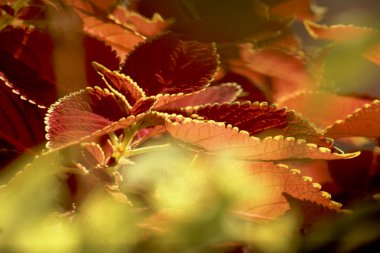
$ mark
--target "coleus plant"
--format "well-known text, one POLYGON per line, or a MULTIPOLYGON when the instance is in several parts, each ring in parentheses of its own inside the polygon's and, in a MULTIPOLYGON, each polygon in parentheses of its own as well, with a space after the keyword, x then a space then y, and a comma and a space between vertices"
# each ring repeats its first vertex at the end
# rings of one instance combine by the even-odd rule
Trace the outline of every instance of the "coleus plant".
MULTIPOLYGON (((340 205, 329 199, 329 194, 320 191, 320 185, 284 164, 296 160, 332 160, 354 158, 358 153, 345 154, 334 147, 331 137, 337 136, 328 131, 305 113, 320 129, 295 112, 281 107, 284 103, 278 98, 291 92, 266 93, 267 97, 280 102, 280 107, 263 102, 235 102, 242 94, 242 89, 238 84, 214 82, 226 69, 251 80, 251 84, 258 85, 258 80, 276 79, 285 80, 282 84, 296 83, 296 90, 309 83, 309 72, 305 71, 305 65, 296 52, 300 48, 292 33, 289 40, 288 19, 292 1, 256 1, 256 17, 270 27, 269 36, 262 39, 253 31, 254 39, 245 33, 227 40, 223 38, 216 45, 209 42, 217 39, 200 36, 183 39, 190 27, 198 27, 203 24, 203 20, 184 25, 182 19, 172 27, 158 16, 150 20, 121 8, 115 10, 112 17, 108 15, 95 3, 68 0, 76 12, 70 13, 81 20, 75 27, 83 38, 85 76, 76 88, 54 79, 52 57, 59 33, 55 27, 31 27, 24 24, 33 23, 34 18, 20 21, 26 16, 18 16, 11 26, 2 31, 1 53, 9 62, 2 62, 1 87, 4 91, 2 103, 8 103, 10 108, 19 109, 32 112, 24 117, 10 117, 17 131, 9 136, 4 133, 11 128, 9 121, 4 120, 5 129, 1 133, 8 145, 15 147, 18 143, 27 144, 16 149, 21 152, 43 140, 42 116, 49 107, 45 120, 48 143, 48 154, 58 152, 63 158, 61 162, 70 176, 67 184, 74 185, 73 198, 66 207, 70 208, 73 203, 79 207, 93 190, 104 188, 119 201, 130 203, 122 190, 123 182, 122 171, 132 165, 135 156, 150 152, 164 145, 148 146, 146 141, 169 135, 194 156, 215 157, 222 155, 245 163, 235 168, 248 167, 247 177, 251 178, 257 189, 265 189, 262 193, 265 198, 258 198, 254 196, 234 207, 233 213, 250 220, 265 220, 278 218, 295 206, 304 211, 305 223, 311 223, 320 216, 340 213, 340 205), (240 49, 237 59, 228 55, 231 45, 240 49), (37 66, 30 54, 37 54, 43 65, 37 66), (155 36, 167 28, 175 32, 155 36), (273 68, 273 60, 275 64, 283 63, 284 68, 273 68), (22 124, 26 117, 36 119, 35 123, 28 121, 22 124), (285 19, 277 20, 273 15, 285 15, 285 19), (56 94, 57 88, 70 88, 56 94), (256 50, 252 50, 252 40, 256 41, 256 50), (20 127, 30 125, 28 132, 20 127), (280 37, 275 31, 280 27, 280 37), (26 76, 20 78, 19 72, 26 76), (146 40, 150 36, 155 38, 146 40), (293 76, 289 72, 298 74, 293 76)), ((297 11, 299 19, 315 19, 314 13, 297 11)), ((308 4, 303 6, 302 11, 309 10, 309 1, 300 1, 308 4)), ((355 106, 365 104, 367 100, 358 100, 355 106)), ((40 10, 43 14, 47 6, 42 4, 40 10)), ((347 111, 338 111, 339 115, 346 115, 347 111)), ((220 13, 215 15, 216 20, 221 17, 220 13)), ((379 128, 375 125, 369 133, 379 128)), ((371 111, 372 106, 365 106, 371 111)), ((223 8, 215 10, 223 12, 223 8)), ((221 80, 232 81, 227 78, 221 80)))
MULTIPOLYGON (((133 156, 154 150, 154 146, 139 147, 142 139, 150 138, 162 132, 167 132, 176 139, 191 146, 197 152, 215 155, 225 152, 234 159, 249 161, 253 178, 264 177, 263 181, 272 192, 272 197, 266 200, 265 208, 254 208, 263 204, 253 201, 238 212, 253 217, 275 218, 283 214, 287 209, 288 204, 282 193, 285 192, 291 196, 315 202, 333 210, 338 210, 340 206, 328 200, 328 195, 319 192, 319 186, 306 181, 296 172, 276 162, 297 159, 342 159, 355 157, 358 153, 344 154, 335 150, 331 139, 326 138, 305 120, 294 112, 265 103, 233 102, 242 90, 237 84, 229 83, 217 86, 209 86, 218 66, 218 58, 213 44, 179 40, 172 34, 165 34, 141 44, 129 55, 120 70, 112 71, 97 63, 92 64, 103 78, 108 88, 90 87, 61 98, 49 108, 45 121, 47 128, 48 148, 52 150, 71 148, 76 145, 80 145, 81 155, 76 158, 71 155, 71 166, 78 168, 78 172, 93 173, 99 174, 99 168, 106 177, 105 185, 114 183, 114 190, 121 181, 119 170, 109 168, 120 168, 119 164, 127 161, 133 156), (282 174, 275 180, 282 186, 274 191, 271 180, 265 176, 268 171, 277 171, 282 174), (288 188, 287 183, 290 179, 301 186, 288 188)), ((105 177, 99 177, 100 181, 105 177)))

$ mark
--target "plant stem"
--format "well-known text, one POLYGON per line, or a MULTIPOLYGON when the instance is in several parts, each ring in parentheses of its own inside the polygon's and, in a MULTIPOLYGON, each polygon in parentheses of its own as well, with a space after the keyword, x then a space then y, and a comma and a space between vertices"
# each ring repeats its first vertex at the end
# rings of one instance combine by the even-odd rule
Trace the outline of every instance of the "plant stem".
POLYGON ((169 147, 172 145, 168 143, 169 144, 164 144, 160 145, 150 146, 142 148, 139 148, 131 150, 127 150, 123 155, 126 155, 124 156, 128 157, 136 155, 143 154, 160 150, 160 149, 169 147))

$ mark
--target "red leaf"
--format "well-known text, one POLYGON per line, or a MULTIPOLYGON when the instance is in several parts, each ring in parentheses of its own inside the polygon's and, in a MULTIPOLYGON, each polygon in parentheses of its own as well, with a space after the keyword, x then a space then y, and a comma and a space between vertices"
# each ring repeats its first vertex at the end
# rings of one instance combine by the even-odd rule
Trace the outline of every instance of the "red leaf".
MULTIPOLYGON (((0 33, 0 55, 2 60, 0 62, 0 69, 10 82, 10 88, 23 95, 28 99, 33 101, 42 107, 46 107, 57 100, 59 94, 67 94, 78 88, 69 83, 57 83, 54 64, 54 52, 55 48, 51 36, 45 31, 40 31, 32 28, 18 29, 10 27, 0 33)), ((87 78, 87 82, 93 85, 102 85, 103 81, 90 65, 92 61, 99 61, 110 69, 118 68, 119 63, 111 49, 107 47, 101 42, 93 38, 85 37, 83 41, 84 52, 85 54, 84 58, 86 73, 78 73, 78 75, 84 74, 87 78)), ((78 69, 71 69, 77 65, 78 59, 74 57, 66 59, 67 68, 72 70, 71 74, 77 73, 78 69)), ((65 68, 65 72, 69 71, 65 68)), ((72 55, 77 57, 77 54, 72 55)), ((63 73, 59 73, 58 76, 63 73)))
POLYGON ((45 122, 46 122, 47 130, 48 148, 57 148, 75 142, 84 137, 90 136, 96 132, 110 126, 113 122, 117 122, 121 119, 130 115, 128 107, 116 96, 108 91, 97 88, 88 88, 71 94, 59 100, 50 107, 45 122))
POLYGON ((329 159, 327 160, 350 158, 357 156, 360 152, 344 154, 332 153, 331 150, 325 147, 319 147, 315 144, 307 143, 302 139, 297 140, 293 137, 284 138, 284 136, 267 137, 262 139, 252 136, 246 131, 241 131, 236 127, 219 122, 194 120, 178 115, 162 115, 166 117, 166 126, 168 131, 173 137, 202 149, 208 152, 217 153, 225 153, 239 159, 243 159, 263 161, 268 161, 292 159, 329 159))
POLYGON ((354 112, 355 109, 359 108, 365 104, 371 102, 371 100, 347 96, 337 95, 332 93, 320 91, 303 91, 292 95, 291 95, 278 102, 278 105, 287 107, 300 113, 318 126, 318 127, 323 129, 332 125, 335 121, 344 119, 348 115, 354 112))
POLYGON ((214 45, 191 41, 180 41, 171 34, 166 34, 138 46, 128 57, 121 71, 123 73, 129 76, 143 89, 147 96, 162 94, 190 93, 200 90, 209 85, 217 69, 218 63, 214 45))
POLYGON ((9 28, 4 30, 0 34, 0 69, 6 76, 9 81, 10 88, 15 90, 41 106, 46 106, 54 102, 57 96, 56 91, 52 54, 53 50, 53 43, 50 37, 46 34, 33 29, 15 29, 9 28))
POLYGON ((147 98, 143 98, 136 102, 136 103, 133 107, 131 111, 132 116, 133 115, 136 115, 147 112, 148 111, 153 107, 156 101, 156 98, 154 97, 149 97, 147 98))
POLYGON ((116 71, 111 71, 106 68, 100 64, 93 62, 93 65, 98 72, 103 78, 107 85, 113 93, 120 93, 124 96, 128 103, 128 104, 132 106, 139 100, 146 97, 144 91, 129 77, 116 71))
MULTIPOLYGON (((0 75, 0 133, 1 153, 5 152, 13 152, 19 154, 24 152, 28 149, 44 142, 45 138, 43 119, 46 110, 42 109, 31 103, 22 96, 13 92, 6 86, 12 85, 0 75)), ((5 160, 7 160, 11 157, 1 157, 5 160)))
POLYGON ((90 86, 104 86, 104 83, 100 76, 96 72, 92 66, 92 62, 99 62, 105 67, 109 69, 118 69, 120 63, 115 52, 113 51, 111 47, 107 46, 104 42, 95 38, 89 36, 85 36, 83 42, 83 46, 85 53, 85 62, 87 82, 90 86))
POLYGON ((288 111, 284 108, 277 109, 274 105, 269 106, 266 102, 260 103, 256 102, 252 104, 249 101, 244 103, 231 103, 208 105, 202 106, 195 108, 187 108, 185 115, 189 117, 200 118, 204 120, 212 120, 218 122, 223 122, 228 125, 229 124, 242 130, 246 131, 251 135, 261 138, 280 135, 287 137, 293 137, 297 139, 303 139, 308 142, 317 143, 318 145, 330 148, 332 145, 332 141, 326 140, 321 132, 318 131, 304 119, 292 111, 288 111))

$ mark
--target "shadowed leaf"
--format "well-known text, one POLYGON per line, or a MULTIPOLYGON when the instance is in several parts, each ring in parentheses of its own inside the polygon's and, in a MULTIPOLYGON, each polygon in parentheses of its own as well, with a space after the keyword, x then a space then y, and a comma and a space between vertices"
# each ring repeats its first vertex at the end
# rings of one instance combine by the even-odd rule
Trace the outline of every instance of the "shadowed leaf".
MULTIPOLYGON (((67 94, 78 88, 69 83, 57 83, 56 76, 54 72, 54 45, 51 37, 46 31, 42 31, 31 28, 20 29, 10 27, 0 33, 0 55, 2 59, 0 62, 0 69, 11 84, 10 88, 15 90, 28 99, 33 101, 42 107, 46 107, 56 101, 60 94, 67 94)), ((91 61, 97 61, 112 69, 118 68, 119 62, 113 52, 101 42, 93 38, 85 37, 83 39, 85 74, 88 83, 92 85, 102 85, 103 81, 91 66, 91 61)), ((68 68, 75 66, 78 59, 74 58, 68 58, 66 63, 68 68)), ((75 73, 77 69, 70 69, 75 73)))
POLYGON ((322 17, 326 10, 325 8, 321 7, 315 5, 313 0, 286 0, 274 5, 269 8, 269 12, 273 15, 278 15, 284 17, 290 18, 291 17, 295 17, 299 20, 317 20, 322 17))
POLYGON ((160 93, 165 94, 188 93, 198 91, 209 85, 216 71, 218 63, 214 45, 190 41, 184 41, 178 40, 173 34, 165 34, 137 47, 133 52, 131 52, 121 70, 122 73, 129 76, 143 89, 147 96, 156 95, 160 93))
POLYGON ((0 75, 0 145, 0 155, 1 163, 8 161, 31 148, 44 142, 45 138, 43 119, 46 110, 39 108, 35 105, 24 99, 21 99, 19 94, 14 94, 6 85, 10 83, 0 75))

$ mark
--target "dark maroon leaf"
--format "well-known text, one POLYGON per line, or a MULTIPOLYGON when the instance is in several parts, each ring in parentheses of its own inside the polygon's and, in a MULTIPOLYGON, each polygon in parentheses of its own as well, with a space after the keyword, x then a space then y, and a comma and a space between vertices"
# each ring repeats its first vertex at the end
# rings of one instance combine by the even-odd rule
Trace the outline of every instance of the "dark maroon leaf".
MULTIPOLYGON (((70 83, 57 83, 53 56, 55 49, 53 40, 47 32, 31 28, 13 28, 9 27, 0 33, 0 69, 12 85, 11 88, 17 91, 22 95, 41 106, 47 107, 57 99, 61 95, 67 94, 77 89, 76 85, 85 86, 85 83, 76 84, 70 83)), ((102 42, 90 37, 84 37, 83 41, 84 53, 85 71, 84 75, 87 79, 87 82, 92 85, 104 85, 102 80, 96 72, 91 66, 91 61, 97 61, 111 69, 118 69, 119 62, 114 52, 102 42)), ((66 59, 66 72, 77 73, 78 69, 73 69, 78 59, 74 57, 66 59)))
POLYGON ((119 73, 115 71, 111 71, 105 67, 93 61, 93 65, 98 72, 103 78, 109 88, 115 93, 119 92, 125 97, 128 103, 132 106, 139 100, 145 96, 145 94, 141 88, 129 77, 119 73))
POLYGON ((162 15, 166 18, 173 18, 177 21, 171 26, 171 30, 185 38, 190 39, 209 42, 214 41, 236 41, 264 33, 267 37, 269 33, 273 36, 278 35, 278 31, 284 28, 288 24, 284 20, 267 16, 265 12, 256 4, 260 1, 242 0, 237 1, 223 0, 210 0, 206 1, 198 0, 183 1, 171 0, 158 1, 138 0, 133 2, 130 7, 140 13, 148 17, 152 17, 156 12, 162 15))
POLYGON ((332 189, 331 193, 341 202, 348 205, 353 203, 366 197, 380 189, 380 175, 379 158, 376 152, 366 151, 362 151, 361 155, 348 161, 343 161, 328 162, 328 169, 333 182, 328 185, 332 189))
POLYGON ((200 90, 209 85, 216 71, 218 64, 218 58, 213 44, 209 44, 192 41, 184 41, 178 40, 173 34, 165 34, 138 46, 128 57, 124 65, 121 70, 122 73, 129 76, 143 89, 147 96, 156 95, 160 93, 167 94, 184 93, 188 93, 200 90))
POLYGON ((16 156, 41 143, 45 140, 45 135, 43 122, 43 118, 46 110, 39 108, 35 105, 24 99, 21 99, 20 96, 14 93, 8 87, 4 86, 10 83, 0 76, 0 156, 2 163, 10 160, 16 156))
MULTIPOLYGON (((311 232, 315 224, 322 219, 331 218, 336 218, 342 214, 339 209, 335 209, 319 203, 315 202, 311 200, 300 198, 295 197, 288 193, 284 192, 283 195, 289 204, 290 208, 289 212, 294 212, 302 217, 301 231, 303 234, 307 234, 311 232)), ((337 203, 336 206, 341 205, 337 203)), ((336 202, 331 202, 334 203, 336 202)))
POLYGON ((149 98, 144 98, 136 102, 136 103, 133 107, 131 113, 131 115, 136 115, 147 112, 148 111, 151 109, 156 101, 156 98, 152 97, 147 97, 149 98))
POLYGON ((47 106, 56 100, 57 96, 55 82, 54 68, 52 55, 54 48, 53 42, 47 33, 43 33, 33 29, 17 29, 9 27, 0 33, 0 69, 6 76, 12 84, 12 88, 18 91, 23 95, 40 105, 47 106))

